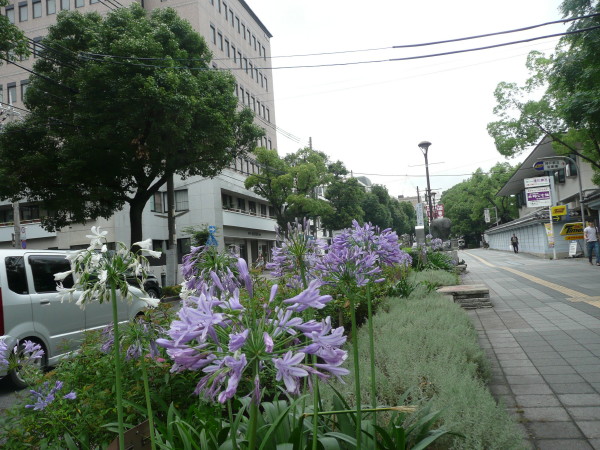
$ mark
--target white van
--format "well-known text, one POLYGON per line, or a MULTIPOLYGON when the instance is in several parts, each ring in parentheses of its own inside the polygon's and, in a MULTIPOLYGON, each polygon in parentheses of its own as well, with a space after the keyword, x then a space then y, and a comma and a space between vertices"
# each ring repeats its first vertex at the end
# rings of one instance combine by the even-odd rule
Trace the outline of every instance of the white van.
MULTIPOLYGON (((45 355, 39 364, 43 367, 55 365, 60 358, 78 348, 85 331, 102 328, 112 322, 112 306, 110 302, 101 303, 93 302, 86 305, 84 310, 75 304, 76 297, 71 303, 67 300, 62 301, 56 289, 54 274, 71 270, 69 261, 65 257, 68 251, 42 250, 0 250, 0 339, 5 341, 9 349, 13 349, 17 341, 30 340, 41 345, 45 355)), ((148 303, 138 299, 143 293, 138 289, 131 287, 134 298, 132 303, 117 301, 119 321, 126 321, 133 318, 144 310, 148 303)), ((7 375, 17 387, 25 387, 25 382, 20 377, 17 371, 4 372, 0 371, 0 378, 7 375)), ((65 288, 73 287, 73 278, 71 274, 62 282, 65 288)))

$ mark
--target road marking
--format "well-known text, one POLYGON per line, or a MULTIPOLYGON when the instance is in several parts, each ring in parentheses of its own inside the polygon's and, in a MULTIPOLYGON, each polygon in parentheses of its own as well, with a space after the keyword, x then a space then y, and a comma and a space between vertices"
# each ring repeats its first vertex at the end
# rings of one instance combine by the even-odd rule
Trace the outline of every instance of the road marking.
POLYGON ((500 266, 492 264, 481 258, 468 252, 464 252, 468 255, 476 259, 489 267, 502 269, 527 279, 533 282, 554 290, 564 294, 568 297, 567 300, 574 302, 584 302, 600 308, 600 297, 593 297, 572 289, 542 279, 509 267, 500 266))

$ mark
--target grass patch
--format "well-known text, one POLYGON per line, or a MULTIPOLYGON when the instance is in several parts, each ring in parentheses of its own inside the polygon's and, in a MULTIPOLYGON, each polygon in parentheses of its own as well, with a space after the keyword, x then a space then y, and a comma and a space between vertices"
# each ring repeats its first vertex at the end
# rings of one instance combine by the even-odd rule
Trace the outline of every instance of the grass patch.
MULTIPOLYGON (((502 407, 497 405, 486 385, 490 372, 489 363, 484 352, 477 343, 477 334, 467 314, 461 308, 435 292, 428 292, 427 285, 423 281, 440 286, 458 284, 457 275, 441 271, 425 271, 411 273, 411 281, 419 285, 408 299, 389 298, 385 310, 381 310, 374 318, 376 364, 377 368, 377 404, 382 405, 429 402, 432 411, 441 411, 440 420, 445 429, 461 434, 465 437, 446 435, 435 444, 433 448, 466 449, 525 449, 523 437, 515 421, 502 407)), ((369 350, 366 330, 362 329, 359 334, 359 347, 363 402, 369 405, 369 350)), ((354 379, 352 375, 345 377, 346 385, 334 385, 350 403, 354 402, 354 379)), ((329 394, 324 389, 324 397, 329 394)))

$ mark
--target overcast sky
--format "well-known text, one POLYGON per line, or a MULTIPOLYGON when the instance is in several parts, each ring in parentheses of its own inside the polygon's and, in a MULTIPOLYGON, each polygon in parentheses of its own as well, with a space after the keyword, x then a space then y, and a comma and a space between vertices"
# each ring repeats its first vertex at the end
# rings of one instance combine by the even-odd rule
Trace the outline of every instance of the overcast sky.
MULTIPOLYGON (((444 40, 520 28, 561 19, 558 0, 428 0, 388 0, 371 2, 351 0, 245 0, 273 35, 271 42, 273 67, 342 64, 338 66, 307 68, 283 68, 274 70, 272 84, 275 94, 275 111, 277 126, 284 132, 278 134, 278 149, 281 156, 307 146, 310 138, 314 149, 325 152, 333 160, 341 160, 356 176, 366 174, 374 183, 386 185, 391 195, 414 196, 418 185, 422 193, 426 187, 424 158, 417 144, 425 139, 432 143, 428 153, 431 185, 438 194, 466 178, 477 168, 488 169, 499 161, 506 161, 497 151, 486 129, 487 123, 494 120, 494 89, 500 81, 523 82, 527 77, 525 66, 526 56, 532 49, 552 53, 557 39, 546 39, 494 49, 454 55, 404 61, 346 64, 445 52, 485 46, 563 32, 567 27, 561 24, 542 27, 526 32, 508 34, 497 37, 410 49, 389 49, 394 46, 444 40), (322 54, 313 56, 288 56, 322 54)), ((515 164, 524 158, 508 161, 515 164)))

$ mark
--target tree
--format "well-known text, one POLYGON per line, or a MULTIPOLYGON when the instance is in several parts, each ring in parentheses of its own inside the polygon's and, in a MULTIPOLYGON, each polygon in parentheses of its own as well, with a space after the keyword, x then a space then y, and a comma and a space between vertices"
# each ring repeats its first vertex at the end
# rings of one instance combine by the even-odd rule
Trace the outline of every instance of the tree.
POLYGON ((202 37, 172 9, 156 9, 149 14, 136 3, 127 8, 120 8, 104 16, 94 13, 62 12, 42 43, 49 48, 61 48, 49 58, 40 57, 33 68, 40 77, 32 77, 25 103, 30 111, 24 121, 12 124, 0 136, 0 198, 38 200, 50 213, 42 222, 48 230, 101 217, 107 218, 127 204, 130 208, 131 242, 142 239, 142 211, 147 202, 171 175, 214 177, 237 156, 253 149, 256 141, 264 132, 252 124, 253 114, 247 109, 239 110, 234 91, 235 81, 231 74, 209 69, 211 55, 202 37))
MULTIPOLYGON (((8 16, 0 14, 0 56, 0 65, 2 65, 5 60, 17 60, 16 58, 30 55, 28 41, 25 35, 20 29, 10 22, 8 16)), ((0 0, 0 7, 6 6, 9 4, 8 0, 0 0)))
POLYGON ((462 182, 445 191, 442 195, 440 201, 444 206, 445 214, 452 222, 451 233, 456 236, 462 236, 472 244, 477 243, 482 233, 492 225, 484 222, 484 209, 496 210, 501 224, 519 217, 514 197, 499 197, 495 195, 515 172, 517 168, 511 167, 509 163, 498 163, 485 174, 481 169, 477 169, 468 180, 462 182))
POLYGON ((261 169, 261 173, 257 175, 250 175, 245 182, 245 186, 268 200, 274 210, 278 226, 285 230, 288 223, 298 219, 319 217, 330 213, 332 207, 324 200, 319 198, 316 192, 316 188, 327 185, 333 177, 328 168, 329 160, 326 154, 307 148, 302 149, 281 159, 276 150, 269 150, 260 148, 255 151, 256 159, 261 169))
POLYGON ((338 177, 327 186, 325 196, 332 207, 332 211, 328 214, 322 215, 322 223, 325 229, 336 230, 347 228, 351 226, 353 220, 363 223, 364 213, 361 205, 365 195, 364 187, 360 185, 356 178, 343 179, 338 177))
POLYGON ((361 206, 364 211, 364 221, 372 224, 384 229, 392 227, 392 214, 389 208, 389 195, 385 186, 379 185, 373 185, 370 192, 366 193, 361 206))
MULTIPOLYGON (((494 138, 498 151, 505 156, 514 156, 536 143, 545 135, 552 139, 554 149, 560 155, 574 154, 591 164, 595 171, 594 182, 600 184, 600 86, 597 81, 600 76, 600 56, 597 51, 600 41, 600 30, 591 28, 600 25, 600 16, 575 20, 568 30, 574 34, 563 36, 554 55, 547 57, 538 52, 531 52, 526 63, 531 75, 522 87, 512 83, 500 83, 495 92, 497 104, 494 110, 500 120, 488 124, 488 132, 494 138)), ((600 8, 596 1, 586 0, 565 0, 561 6, 565 17, 576 17, 598 13, 600 8)))

